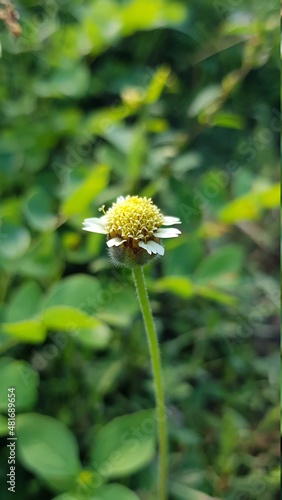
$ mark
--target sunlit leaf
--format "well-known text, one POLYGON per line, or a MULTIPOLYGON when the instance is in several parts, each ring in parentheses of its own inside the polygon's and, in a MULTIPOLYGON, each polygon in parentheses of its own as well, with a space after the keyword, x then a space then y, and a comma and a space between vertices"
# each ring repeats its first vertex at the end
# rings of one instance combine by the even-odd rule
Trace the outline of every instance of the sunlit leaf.
POLYGON ((244 124, 242 117, 240 115, 236 115, 231 113, 225 113, 221 112, 223 113, 218 113, 213 117, 212 122, 213 125, 225 128, 228 128, 240 130, 243 128, 244 124))
POLYGON ((209 299, 213 301, 231 306, 234 306, 236 303, 236 298, 226 293, 223 293, 218 290, 217 289, 210 286, 199 285, 195 285, 195 293, 200 296, 206 299, 209 299))
POLYGON ((37 319, 32 319, 28 320, 8 323, 3 323, 2 328, 3 332, 23 342, 32 343, 40 343, 45 339, 46 335, 46 330, 41 320, 37 319))
POLYGON ((91 202, 105 187, 107 185, 109 173, 109 167, 103 165, 99 165, 92 169, 89 174, 79 187, 66 199, 64 201, 61 207, 61 212, 65 217, 69 217, 80 213, 85 210, 91 202))
POLYGON ((122 34, 128 35, 137 30, 150 29, 158 27, 164 23, 171 24, 178 22, 184 19, 186 13, 181 4, 168 5, 162 0, 154 0, 154 2, 147 0, 131 0, 131 2, 125 4, 121 11, 120 17, 122 24, 122 34))
POLYGON ((154 287, 157 291, 163 292, 167 292, 172 293, 182 298, 188 298, 192 296, 194 292, 192 282, 187 278, 179 276, 168 276, 159 279, 155 282, 154 287))
POLYGON ((274 208, 280 205, 280 184, 275 184, 265 189, 251 191, 246 194, 231 201, 220 210, 219 215, 220 220, 226 223, 233 223, 245 220, 250 220, 257 219, 263 209, 274 208))
POLYGON ((170 73, 170 69, 164 66, 158 69, 153 75, 146 91, 145 103, 149 104, 154 102, 157 101, 166 83, 170 73))
POLYGON ((222 222, 231 224, 237 222, 244 220, 253 220, 258 218, 260 214, 260 208, 256 200, 253 196, 246 195, 232 201, 226 205, 220 210, 219 214, 219 218, 222 222))
POLYGON ((78 328, 89 328, 98 326, 100 323, 99 321, 80 310, 73 307, 61 305, 59 306, 52 306, 47 308, 42 312, 41 317, 42 320, 48 328, 53 329, 59 329, 67 331, 72 331, 78 328))
POLYGON ((110 338, 110 328, 106 324, 92 316, 87 314, 81 310, 73 307, 62 305, 48 307, 41 313, 41 319, 46 327, 52 330, 59 330, 67 332, 78 342, 91 348, 102 349, 108 345, 110 338))
POLYGON ((259 195, 258 199, 261 206, 265 208, 273 208, 278 207, 280 206, 281 194, 281 189, 280 182, 276 184, 271 186, 267 189, 261 193, 259 195))

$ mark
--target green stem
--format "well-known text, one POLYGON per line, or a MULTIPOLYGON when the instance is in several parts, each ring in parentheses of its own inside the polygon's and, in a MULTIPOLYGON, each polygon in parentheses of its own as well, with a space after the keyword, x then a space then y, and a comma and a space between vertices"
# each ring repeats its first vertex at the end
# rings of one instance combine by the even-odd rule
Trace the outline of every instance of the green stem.
POLYGON ((159 454, 158 477, 158 500, 167 500, 166 490, 167 464, 167 445, 166 416, 162 379, 160 353, 157 336, 155 330, 150 304, 148 296, 142 267, 135 267, 133 270, 133 274, 139 301, 144 321, 150 353, 155 389, 157 416, 158 432, 159 454))

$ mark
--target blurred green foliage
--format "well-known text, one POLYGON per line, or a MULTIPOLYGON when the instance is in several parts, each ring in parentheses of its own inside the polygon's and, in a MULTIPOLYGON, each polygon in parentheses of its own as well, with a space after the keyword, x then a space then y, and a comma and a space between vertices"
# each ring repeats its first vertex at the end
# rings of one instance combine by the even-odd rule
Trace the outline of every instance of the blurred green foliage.
POLYGON ((24 0, 16 4, 22 29, 22 36, 14 37, 2 22, 1 31, 0 99, 1 103, 0 168, 0 286, 1 304, 0 365, 1 499, 7 499, 7 387, 16 387, 16 412, 17 458, 15 498, 70 500, 154 500, 156 461, 154 399, 145 337, 129 271, 113 268, 106 255, 104 236, 81 232, 83 218, 99 216, 100 205, 109 206, 117 195, 135 194, 152 197, 164 213, 182 218, 182 237, 166 242, 166 256, 145 268, 161 345, 168 410, 170 450, 169 498, 176 500, 257 500, 278 498, 278 322, 279 292, 277 279, 279 187, 278 183, 279 79, 279 6, 278 2, 233 1, 111 0, 37 2, 24 0))

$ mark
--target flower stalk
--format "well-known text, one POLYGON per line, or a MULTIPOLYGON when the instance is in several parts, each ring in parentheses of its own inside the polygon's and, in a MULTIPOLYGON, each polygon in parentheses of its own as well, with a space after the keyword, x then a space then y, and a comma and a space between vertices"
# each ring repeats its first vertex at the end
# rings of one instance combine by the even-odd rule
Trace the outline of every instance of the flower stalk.
POLYGON ((162 244, 162 239, 179 237, 181 230, 171 227, 164 228, 160 226, 172 226, 182 223, 178 217, 163 215, 159 209, 150 198, 129 195, 125 197, 120 196, 107 211, 104 205, 99 209, 103 214, 100 218, 86 218, 83 223, 83 230, 91 232, 105 234, 107 238, 106 242, 111 260, 115 265, 124 266, 132 270, 145 327, 148 341, 155 391, 159 457, 158 466, 158 500, 167 500, 167 459, 168 449, 167 444, 166 415, 162 378, 160 352, 149 300, 144 278, 143 267, 155 257, 164 255, 165 250, 162 244))
POLYGON ((158 467, 158 500, 166 500, 167 464, 167 441, 166 420, 166 416, 161 366, 160 351, 152 315, 150 304, 148 297, 144 276, 143 267, 139 266, 132 269, 134 279, 138 297, 146 331, 150 355, 155 389, 156 406, 158 433, 159 460, 158 467))

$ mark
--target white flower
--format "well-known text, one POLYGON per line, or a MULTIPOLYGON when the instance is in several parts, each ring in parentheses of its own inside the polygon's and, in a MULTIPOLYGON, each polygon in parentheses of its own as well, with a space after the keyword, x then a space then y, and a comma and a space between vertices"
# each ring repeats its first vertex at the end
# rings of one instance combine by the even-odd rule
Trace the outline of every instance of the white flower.
POLYGON ((106 234, 108 239, 107 244, 108 248, 117 247, 121 247, 132 251, 135 255, 145 250, 149 255, 154 254, 164 255, 164 248, 160 243, 160 239, 178 237, 181 232, 177 229, 172 227, 168 228, 162 228, 161 226, 169 226, 182 223, 179 218, 170 216, 163 216, 158 207, 154 205, 151 199, 143 198, 136 196, 129 196, 125 197, 120 196, 114 204, 105 213, 104 206, 100 209, 105 214, 99 218, 95 218, 85 219, 83 223, 83 229, 90 232, 106 234))

